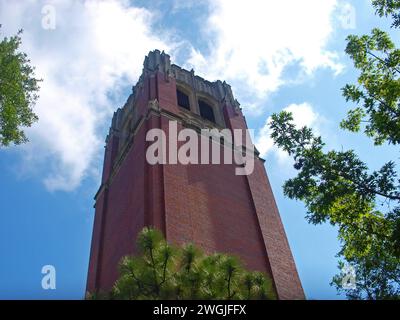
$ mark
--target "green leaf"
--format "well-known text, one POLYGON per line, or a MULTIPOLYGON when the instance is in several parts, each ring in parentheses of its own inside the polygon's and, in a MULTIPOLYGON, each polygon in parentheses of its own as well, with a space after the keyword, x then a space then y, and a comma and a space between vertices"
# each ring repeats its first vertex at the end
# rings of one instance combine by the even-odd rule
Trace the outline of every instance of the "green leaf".
POLYGON ((30 64, 26 54, 19 51, 22 30, 17 35, 10 38, 4 38, 0 43, 0 146, 7 146, 11 144, 19 144, 27 142, 28 140, 22 128, 29 127, 39 119, 33 112, 33 108, 38 98, 39 84, 40 80, 35 78, 34 69, 30 64))

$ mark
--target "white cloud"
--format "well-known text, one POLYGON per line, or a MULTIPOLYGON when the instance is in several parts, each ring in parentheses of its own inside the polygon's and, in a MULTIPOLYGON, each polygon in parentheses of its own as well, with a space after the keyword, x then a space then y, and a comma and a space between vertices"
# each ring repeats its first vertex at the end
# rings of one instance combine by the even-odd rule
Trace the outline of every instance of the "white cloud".
MULTIPOLYGON (((38 104, 35 109, 40 119, 28 132, 31 143, 19 148, 23 154, 23 169, 43 175, 43 181, 49 190, 72 190, 80 184, 83 178, 94 173, 99 174, 97 167, 93 169, 95 159, 101 164, 104 136, 104 126, 108 125, 113 110, 122 104, 126 98, 126 89, 134 84, 141 72, 143 60, 148 51, 156 48, 167 51, 173 56, 177 49, 190 49, 190 39, 172 40, 178 36, 154 30, 153 22, 161 16, 146 9, 132 6, 131 1, 125 0, 94 1, 89 0, 73 1, 64 0, 42 1, 22 1, 0 0, 0 20, 5 34, 15 34, 19 28, 24 28, 23 47, 37 68, 37 75, 44 79, 38 104), (44 30, 41 25, 42 7, 48 3, 56 8, 56 30, 44 30)), ((191 55, 187 66, 211 80, 218 78, 230 82, 236 90, 240 88, 238 96, 244 106, 253 111, 260 111, 259 106, 269 94, 276 91, 284 84, 298 79, 286 79, 283 74, 286 68, 299 63, 301 69, 293 77, 309 74, 321 67, 331 68, 334 73, 340 72, 341 68, 334 52, 328 51, 326 47, 333 28, 330 18, 337 5, 336 0, 306 0, 256 1, 208 0, 210 15, 201 29, 208 44, 208 53, 191 48, 191 55)), ((197 6, 198 2, 175 0, 172 8, 177 11, 197 6)), ((268 151, 272 144, 263 134, 259 134, 260 149, 268 151)), ((201 10, 193 10, 194 19, 196 12, 201 10)))
POLYGON ((341 72, 342 66, 338 61, 338 55, 334 52, 327 50, 328 42, 333 31, 333 23, 332 16, 338 5, 337 0, 282 0, 278 1, 252 0, 245 1, 219 0, 211 0, 210 5, 210 16, 202 28, 205 38, 209 39, 207 54, 193 48, 188 66, 193 66, 197 72, 209 79, 223 79, 231 83, 244 104, 250 105, 249 111, 256 111, 260 99, 265 99, 269 94, 278 90, 283 84, 295 81, 296 73, 291 72, 291 79, 283 77, 286 68, 296 66, 297 76, 310 75, 318 68, 330 68, 335 75, 341 72))
MULTIPOLYGON (((313 107, 309 103, 305 102, 301 104, 292 104, 283 109, 284 111, 291 112, 293 116, 293 121, 297 128, 301 128, 305 126, 313 128, 316 134, 320 134, 320 124, 325 122, 324 118, 314 111, 313 107)), ((270 137, 271 131, 269 127, 271 121, 271 117, 268 117, 264 125, 258 132, 255 138, 255 144, 259 152, 261 157, 265 157, 271 152, 275 154, 280 164, 285 164, 288 162, 289 158, 286 152, 283 151, 274 146, 273 139, 270 137)))
POLYGON ((155 49, 173 51, 167 35, 152 32, 153 15, 145 9, 130 6, 130 1, 5 1, 0 1, 0 20, 3 25, 2 31, 7 34, 14 34, 20 27, 24 28, 23 43, 23 50, 27 52, 37 70, 37 76, 44 79, 40 93, 40 99, 35 109, 40 121, 28 131, 30 143, 22 147, 24 166, 34 170, 45 167, 43 181, 49 190, 73 190, 90 171, 91 165, 96 157, 101 156, 104 138, 98 130, 108 122, 113 111, 127 98, 126 93, 118 95, 118 102, 111 97, 134 84, 140 74, 144 57, 149 51, 155 49), (41 25, 42 16, 41 9, 47 3, 54 5, 56 12, 56 30, 44 30, 41 25))
POLYGON ((292 104, 285 108, 283 110, 292 113, 293 117, 293 121, 297 129, 304 127, 304 126, 315 127, 315 130, 319 128, 315 126, 319 123, 316 121, 320 119, 320 116, 314 111, 312 106, 309 103, 305 102, 301 104, 292 104))

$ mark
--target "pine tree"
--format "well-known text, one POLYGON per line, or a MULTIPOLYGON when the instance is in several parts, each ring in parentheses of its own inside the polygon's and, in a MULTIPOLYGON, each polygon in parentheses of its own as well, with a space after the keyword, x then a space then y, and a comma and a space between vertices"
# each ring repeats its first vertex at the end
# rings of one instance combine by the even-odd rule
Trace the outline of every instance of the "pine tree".
POLYGON ((271 280, 264 273, 246 271, 238 258, 230 255, 217 253, 208 256, 193 244, 188 244, 182 247, 177 247, 167 243, 160 232, 151 228, 144 228, 140 233, 137 240, 140 256, 125 256, 120 263, 120 276, 110 293, 90 294, 89 299, 155 300, 162 299, 187 300, 200 299, 217 300, 266 299, 275 299, 275 295, 271 280))

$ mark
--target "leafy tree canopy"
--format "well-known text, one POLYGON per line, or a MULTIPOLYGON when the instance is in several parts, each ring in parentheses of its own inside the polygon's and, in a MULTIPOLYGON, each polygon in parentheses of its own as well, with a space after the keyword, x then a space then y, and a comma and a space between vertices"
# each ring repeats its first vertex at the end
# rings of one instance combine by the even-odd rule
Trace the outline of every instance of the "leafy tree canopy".
MULTIPOLYGON (((395 161, 389 161, 376 170, 371 170, 358 156, 354 150, 340 151, 327 149, 321 137, 315 135, 311 129, 306 127, 297 130, 291 113, 282 112, 273 115, 270 127, 275 144, 293 157, 298 175, 284 183, 284 194, 290 198, 304 201, 308 212, 307 217, 310 223, 317 224, 327 222, 338 227, 342 249, 337 255, 355 268, 355 289, 346 291, 343 287, 343 280, 346 275, 342 272, 333 278, 332 285, 352 299, 400 299, 400 182, 395 161)), ((353 61, 355 67, 360 73, 357 84, 348 84, 341 90, 347 102, 352 102, 357 106, 348 112, 348 116, 340 124, 341 128, 356 132, 363 131, 377 146, 383 144, 398 145, 400 141, 400 52, 387 33, 374 28, 370 35, 350 35, 347 39, 346 52, 353 61)), ((400 27, 400 1, 371 1, 380 16, 391 15, 394 20, 393 27, 400 27)), ((339 264, 340 270, 345 265, 342 260, 339 264)))
MULTIPOLYGON (((272 136, 277 146, 289 153, 295 160, 294 168, 299 172, 296 177, 284 182, 284 194, 290 198, 303 201, 308 209, 307 218, 310 223, 317 224, 328 222, 338 227, 340 239, 343 245, 339 255, 355 266, 357 271, 363 273, 362 277, 358 277, 358 289, 349 292, 349 297, 394 298, 400 296, 400 239, 399 235, 400 227, 400 199, 399 184, 394 162, 389 162, 377 171, 370 172, 366 164, 360 160, 353 150, 345 151, 325 151, 325 145, 320 136, 315 136, 310 128, 304 127, 296 130, 292 115, 286 112, 273 115, 271 124, 272 136), (379 278, 379 282, 373 281, 372 276, 379 278), (384 267, 388 272, 384 274, 380 272, 384 267), (368 296, 369 291, 376 293, 368 296), (381 290, 373 289, 377 285, 381 290)), ((334 283, 339 285, 341 277, 336 277, 334 283)))
POLYGON ((386 16, 384 17, 391 16, 393 20, 393 22, 392 26, 396 28, 400 27, 400 16, 399 12, 400 6, 400 0, 373 0, 372 3, 376 10, 376 13, 381 17, 386 16))
POLYGON ((25 53, 18 51, 21 44, 21 38, 22 30, 16 35, 9 38, 5 37, 0 43, 0 146, 7 146, 12 143, 19 144, 29 141, 21 127, 30 127, 38 118, 34 113, 32 109, 38 98, 39 85, 40 80, 36 79, 34 73, 34 68, 30 65, 30 61, 25 53))
POLYGON ((176 247, 167 243, 159 231, 149 228, 144 228, 138 236, 137 243, 140 252, 139 256, 125 256, 120 263, 120 276, 110 293, 91 294, 88 298, 97 299, 122 299, 127 300, 138 299, 142 300, 175 299, 236 299, 275 299, 275 295, 271 280, 262 273, 246 271, 238 259, 226 254, 220 254, 206 255, 192 244, 181 247, 176 247))
POLYGON ((400 143, 400 70, 400 50, 395 47, 388 34, 378 29, 374 29, 371 35, 365 35, 361 36, 351 35, 347 38, 348 43, 346 49, 346 53, 352 58, 354 65, 360 72, 357 85, 353 84, 347 84, 343 89, 343 95, 347 101, 355 102, 358 106, 356 108, 349 111, 348 116, 341 124, 342 128, 355 132, 360 131, 362 124, 365 124, 364 129, 365 134, 374 139, 375 145, 380 145, 386 142, 396 145, 400 143))

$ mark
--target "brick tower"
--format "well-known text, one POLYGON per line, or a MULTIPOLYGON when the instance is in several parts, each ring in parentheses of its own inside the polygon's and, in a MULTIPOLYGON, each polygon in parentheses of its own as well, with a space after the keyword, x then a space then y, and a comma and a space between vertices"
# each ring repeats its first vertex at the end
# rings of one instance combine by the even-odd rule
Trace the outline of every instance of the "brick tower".
POLYGON ((135 240, 138 233, 144 226, 153 226, 162 231, 168 241, 177 244, 193 242, 209 253, 216 252, 230 253, 241 257, 249 269, 263 271, 271 277, 279 299, 304 299, 304 294, 264 166, 264 161, 254 152, 254 169, 250 175, 235 175, 236 164, 150 164, 146 159, 146 151, 150 143, 146 141, 146 133, 155 127, 168 133, 170 121, 176 122, 178 132, 184 128, 194 129, 200 135, 203 128, 236 130, 247 128, 245 119, 229 85, 222 81, 210 82, 195 75, 193 71, 188 71, 170 63, 170 56, 155 49, 145 58, 143 73, 124 106, 115 112, 106 142, 102 182, 95 198, 95 214, 87 286, 87 291, 109 290, 118 276, 117 266, 122 256, 136 253, 135 240))

